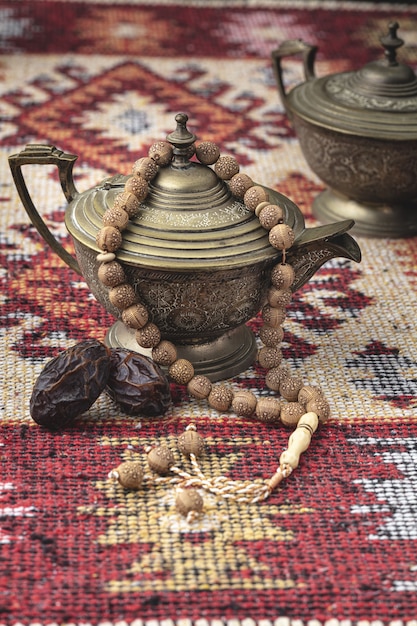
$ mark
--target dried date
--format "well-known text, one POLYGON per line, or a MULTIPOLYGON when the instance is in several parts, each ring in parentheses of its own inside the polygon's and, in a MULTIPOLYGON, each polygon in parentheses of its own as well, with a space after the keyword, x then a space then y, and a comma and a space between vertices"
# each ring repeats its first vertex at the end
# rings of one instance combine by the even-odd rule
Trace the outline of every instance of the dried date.
POLYGON ((111 369, 106 391, 124 413, 128 415, 142 415, 150 417, 164 414, 170 405, 171 399, 169 382, 161 368, 150 359, 142 355, 120 348, 113 348, 111 352, 111 369))
POLYGON ((30 400, 30 413, 35 422, 48 428, 57 430, 68 425, 78 416, 85 412, 95 401, 105 388, 109 377, 111 364, 110 351, 105 345, 95 339, 88 339, 62 352, 47 363, 35 383, 30 400))

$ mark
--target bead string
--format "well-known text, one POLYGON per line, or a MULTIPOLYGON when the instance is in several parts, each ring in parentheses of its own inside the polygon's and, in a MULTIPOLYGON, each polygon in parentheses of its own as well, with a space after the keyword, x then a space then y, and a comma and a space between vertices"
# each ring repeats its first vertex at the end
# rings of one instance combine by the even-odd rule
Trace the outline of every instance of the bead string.
MULTIPOLYGON (((256 502, 267 498, 276 486, 298 466, 300 454, 306 450, 319 423, 327 421, 330 413, 329 405, 320 387, 304 385, 300 376, 291 374, 282 364, 282 352, 280 346, 284 334, 282 326, 292 295, 291 286, 295 277, 293 267, 286 262, 286 252, 294 243, 294 232, 284 221, 282 208, 278 205, 270 203, 267 191, 263 187, 254 184, 250 177, 241 172, 237 160, 231 156, 221 156, 217 144, 207 141, 187 147, 188 157, 194 154, 201 163, 208 166, 213 165, 216 175, 228 184, 232 195, 243 201, 247 209, 255 213, 262 227, 269 231, 269 243, 282 254, 281 262, 274 266, 271 272, 271 283, 262 312, 263 325, 258 334, 263 345, 258 351, 257 360, 260 366, 267 370, 265 384, 271 390, 279 393, 286 402, 282 402, 276 397, 257 398, 250 390, 234 391, 222 383, 212 384, 208 377, 195 374, 193 364, 189 360, 177 357, 177 349, 172 342, 162 339, 160 330, 149 318, 148 310, 139 300, 133 286, 128 283, 123 267, 116 258, 116 253, 122 243, 122 233, 131 219, 137 215, 149 191, 149 183, 161 168, 170 164, 174 154, 173 146, 167 141, 159 141, 151 146, 147 156, 135 162, 131 176, 127 180, 123 191, 116 196, 114 203, 103 215, 103 225, 95 239, 101 251, 96 258, 99 263, 98 278, 109 290, 109 300, 119 310, 123 322, 134 330, 137 343, 143 348, 150 349, 154 363, 168 368, 168 376, 178 385, 186 385, 189 395, 199 400, 206 399, 210 407, 223 413, 231 409, 239 416, 272 423, 281 421, 287 427, 297 427, 290 437, 287 449, 281 454, 279 468, 267 482, 229 481, 223 476, 210 480, 202 473, 194 450, 188 451, 194 474, 190 474, 176 467, 168 449, 160 446, 149 451, 148 462, 152 471, 163 475, 168 472, 175 474, 174 478, 161 477, 155 481, 180 483, 184 500, 198 501, 197 492, 191 497, 190 487, 198 487, 224 497, 231 497, 238 501, 256 502), (169 458, 168 464, 152 463, 152 453, 159 458, 169 458)), ((120 467, 110 473, 126 488, 135 488, 126 477, 126 467, 121 474, 120 467)), ((132 466, 133 475, 140 474, 140 485, 144 479, 142 470, 132 466)), ((177 507, 184 512, 183 502, 177 507)), ((196 505, 186 513, 197 510, 196 505)))

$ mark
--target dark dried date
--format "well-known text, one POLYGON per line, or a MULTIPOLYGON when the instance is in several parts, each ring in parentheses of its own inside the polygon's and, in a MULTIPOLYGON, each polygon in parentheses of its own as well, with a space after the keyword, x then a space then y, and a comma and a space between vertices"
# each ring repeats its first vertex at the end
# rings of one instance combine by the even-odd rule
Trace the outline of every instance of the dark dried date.
POLYGON ((111 361, 109 349, 99 341, 91 339, 79 343, 61 353, 47 363, 34 385, 30 401, 30 412, 34 421, 53 430, 57 430, 66 426, 90 407, 104 390, 109 377, 111 361))
POLYGON ((107 385, 106 391, 124 413, 128 415, 142 415, 150 417, 164 414, 170 405, 171 399, 169 381, 159 366, 150 359, 142 355, 120 348, 113 348, 111 352, 111 370, 107 385))

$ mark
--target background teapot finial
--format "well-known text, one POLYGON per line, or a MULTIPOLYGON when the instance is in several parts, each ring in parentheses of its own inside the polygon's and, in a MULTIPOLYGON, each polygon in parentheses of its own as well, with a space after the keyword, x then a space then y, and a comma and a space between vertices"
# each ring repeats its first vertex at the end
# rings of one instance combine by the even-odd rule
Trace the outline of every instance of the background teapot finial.
POLYGON ((388 62, 388 66, 393 66, 398 65, 397 57, 397 49, 401 47, 405 43, 401 38, 397 37, 397 31, 399 27, 398 22, 390 22, 388 26, 388 34, 380 38, 380 43, 384 46, 385 50, 385 56, 388 62))
POLYGON ((179 167, 189 164, 189 159, 194 153, 193 145, 196 140, 196 135, 190 132, 187 127, 188 115, 184 113, 179 113, 174 117, 177 124, 176 129, 166 137, 167 141, 173 146, 173 151, 174 157, 172 165, 179 167))
POLYGON ((177 124, 176 129, 166 137, 167 141, 171 143, 175 147, 187 147, 194 143, 196 139, 195 135, 189 131, 187 127, 188 115, 184 113, 179 113, 175 116, 175 120, 177 124))

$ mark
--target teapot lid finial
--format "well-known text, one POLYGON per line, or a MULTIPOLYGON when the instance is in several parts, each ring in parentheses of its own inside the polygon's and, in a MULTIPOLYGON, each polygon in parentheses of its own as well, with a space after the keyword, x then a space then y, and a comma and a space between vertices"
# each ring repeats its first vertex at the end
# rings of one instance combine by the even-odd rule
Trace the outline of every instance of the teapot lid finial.
POLYGON ((375 107, 377 97, 387 99, 378 104, 378 111, 385 105, 388 109, 392 110, 394 103, 402 109, 405 100, 408 107, 411 103, 415 110, 417 93, 417 79, 411 67, 397 60, 397 49, 403 45, 404 41, 397 36, 398 22, 393 21, 388 24, 388 33, 380 38, 380 42, 384 48, 384 58, 367 64, 350 78, 347 82, 347 86, 357 93, 370 99, 364 102, 365 107, 375 107), (415 100, 410 101, 411 97, 415 100))
POLYGON ((399 27, 398 22, 390 22, 388 26, 388 34, 380 38, 381 43, 385 49, 385 56, 390 66, 394 66, 398 65, 397 59, 396 57, 397 53, 397 49, 402 46, 404 42, 401 38, 397 37, 397 31, 399 27))
POLYGON ((175 117, 175 121, 177 122, 177 126, 175 130, 167 136, 167 140, 176 147, 181 147, 181 148, 190 146, 196 140, 196 136, 188 130, 186 125, 188 120, 187 114, 183 113, 178 113, 175 117))
POLYGON ((166 137, 167 141, 173 146, 173 157, 172 166, 175 168, 183 168, 189 166, 189 159, 194 152, 192 147, 196 139, 196 135, 190 132, 187 127, 188 115, 184 113, 179 113, 174 117, 177 124, 176 129, 166 137))

